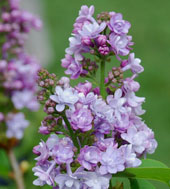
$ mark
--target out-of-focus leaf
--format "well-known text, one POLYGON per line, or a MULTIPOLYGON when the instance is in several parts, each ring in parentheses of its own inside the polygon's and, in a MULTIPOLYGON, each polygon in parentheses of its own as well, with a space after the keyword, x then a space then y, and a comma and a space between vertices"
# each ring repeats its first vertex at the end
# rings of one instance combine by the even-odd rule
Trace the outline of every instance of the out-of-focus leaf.
POLYGON ((149 159, 150 160, 145 160, 141 161, 144 163, 139 167, 137 168, 128 168, 124 171, 116 174, 117 175, 113 175, 113 177, 123 177, 136 179, 140 178, 141 179, 156 180, 165 183, 170 186, 170 168, 168 168, 162 163, 161 162, 149 159))
POLYGON ((0 165, 0 177, 8 177, 9 171, 7 167, 3 165, 0 165))
POLYGON ((123 183, 119 182, 118 183, 117 181, 116 186, 113 187, 113 189, 124 189, 123 183))
POLYGON ((142 179, 129 179, 130 183, 131 189, 156 189, 155 186, 152 185, 149 181, 142 179))
POLYGON ((168 168, 165 164, 159 161, 151 159, 143 159, 142 161, 142 165, 141 163, 140 167, 149 167, 164 168, 168 168))

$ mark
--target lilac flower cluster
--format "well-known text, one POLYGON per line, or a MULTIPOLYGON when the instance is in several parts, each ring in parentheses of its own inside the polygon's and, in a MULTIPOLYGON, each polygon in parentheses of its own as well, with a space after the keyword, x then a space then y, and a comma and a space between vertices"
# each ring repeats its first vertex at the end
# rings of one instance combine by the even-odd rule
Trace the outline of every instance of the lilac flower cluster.
POLYGON ((0 95, 1 99, 0 120, 0 131, 2 136, 0 142, 2 144, 5 136, 10 139, 14 138, 21 139, 23 135, 24 129, 30 124, 25 118, 23 113, 19 113, 20 109, 27 108, 33 111, 38 110, 39 106, 35 94, 37 91, 37 87, 35 83, 37 76, 37 72, 40 68, 40 66, 36 59, 32 57, 25 52, 24 45, 28 35, 31 29, 39 30, 42 25, 40 19, 34 16, 30 13, 26 11, 20 9, 19 4, 19 0, 9 0, 7 1, 3 0, 0 2, 1 6, 0 37, 1 37, 0 48, 0 53, 1 57, 0 64, 0 95), (7 134, 4 136, 4 131, 7 134))
POLYGON ((138 167, 141 163, 140 158, 148 153, 153 154, 157 146, 153 131, 149 128, 139 116, 145 112, 142 108, 142 104, 146 98, 136 96, 135 92, 139 90, 140 86, 138 82, 134 80, 143 70, 139 59, 135 57, 134 53, 130 53, 132 43, 131 41, 132 37, 127 34, 131 24, 123 19, 121 13, 109 12, 104 12, 97 16, 97 20, 93 19, 94 7, 82 6, 77 19, 74 25, 73 35, 70 39, 70 47, 66 49, 66 55, 62 62, 62 66, 67 69, 65 73, 71 75, 71 79, 75 79, 81 76, 91 79, 93 83, 86 81, 75 86, 71 87, 69 78, 63 77, 59 80, 54 78, 54 74, 50 74, 45 70, 39 71, 39 76, 38 83, 42 88, 39 94, 38 99, 45 104, 44 110, 48 115, 42 122, 39 131, 43 135, 51 134, 46 142, 41 141, 39 145, 34 147, 33 151, 37 156, 35 160, 37 161, 36 165, 33 169, 34 173, 38 177, 33 184, 42 186, 46 184, 50 185, 57 189, 104 189, 111 188, 110 181, 112 174, 123 171, 127 168, 132 167, 138 167), (96 62, 90 59, 88 62, 94 62, 93 65, 101 64, 100 87, 95 76, 98 66, 93 67, 95 71, 91 74, 89 67, 84 70, 87 60, 86 53, 92 54, 95 58, 96 62), (105 78, 105 64, 114 54, 119 62, 119 67, 113 67, 105 78), (132 76, 125 78, 123 73, 128 70, 132 71, 132 76))

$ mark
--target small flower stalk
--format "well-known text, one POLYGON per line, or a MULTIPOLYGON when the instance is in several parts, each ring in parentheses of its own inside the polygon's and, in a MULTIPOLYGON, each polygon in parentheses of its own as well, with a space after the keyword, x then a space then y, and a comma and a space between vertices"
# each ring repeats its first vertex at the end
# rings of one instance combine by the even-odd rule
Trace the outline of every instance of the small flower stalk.
POLYGON ((135 96, 140 87, 139 83, 135 80, 140 73, 144 70, 141 64, 141 60, 136 57, 132 50, 133 43, 132 38, 128 33, 131 25, 128 21, 124 20, 120 13, 110 12, 104 12, 98 15, 96 20, 93 16, 94 12, 94 6, 82 6, 74 24, 72 35, 69 39, 70 44, 66 51, 65 58, 61 60, 62 66, 66 69, 65 74, 69 75, 71 79, 84 78, 85 82, 78 84, 72 88, 69 77, 59 78, 43 69, 38 72, 38 85, 43 88, 38 95, 39 101, 44 104, 44 110, 47 115, 41 123, 39 132, 44 135, 49 135, 47 141, 41 141, 40 144, 34 147, 33 151, 36 155, 36 165, 33 169, 34 175, 38 177, 33 183, 40 186, 49 185, 56 189, 112 189, 111 179, 116 173, 121 172, 128 168, 136 167, 140 166, 141 162, 140 158, 154 152, 157 146, 153 131, 147 126, 140 116, 146 112, 141 107, 146 98, 135 96), (107 74, 105 68, 109 64, 113 64, 113 68, 107 74), (131 76, 125 77, 125 71, 131 72, 131 76), (116 58, 116 62, 111 61, 114 55, 116 58))
MULTIPOLYGON (((16 164, 11 166, 15 167, 17 162, 14 155, 11 151, 16 145, 23 137, 25 128, 29 127, 29 121, 26 120, 25 115, 21 111, 24 107, 32 111, 37 111, 39 108, 39 104, 36 98, 37 87, 35 83, 36 83, 37 72, 40 68, 38 61, 27 53, 24 47, 26 39, 27 39, 29 32, 33 29, 39 30, 42 25, 41 20, 28 12, 20 9, 19 0, 1 0, 0 5, 0 47, 0 148, 4 148, 9 156, 10 162, 16 164)), ((18 184, 18 188, 23 188, 23 187, 19 180, 18 184)), ((21 176, 20 174, 16 174, 21 176)))

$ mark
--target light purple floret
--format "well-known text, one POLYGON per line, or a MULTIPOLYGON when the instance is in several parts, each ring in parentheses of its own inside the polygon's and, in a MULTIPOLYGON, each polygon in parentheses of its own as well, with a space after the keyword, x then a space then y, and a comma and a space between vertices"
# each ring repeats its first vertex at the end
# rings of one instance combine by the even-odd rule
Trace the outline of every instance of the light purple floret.
POLYGON ((64 59, 60 60, 62 61, 62 67, 66 68, 67 70, 64 72, 68 75, 71 75, 71 79, 77 79, 83 71, 82 66, 79 62, 74 59, 71 55, 67 54, 66 54, 64 59))
POLYGON ((73 129, 77 130, 79 129, 83 132, 90 130, 91 130, 92 126, 92 122, 93 118, 91 111, 87 108, 83 107, 85 108, 81 107, 83 108, 77 109, 76 108, 75 112, 71 113, 70 118, 70 122, 73 128, 73 129))
POLYGON ((25 121, 25 117, 23 113, 19 113, 13 114, 14 113, 9 113, 7 117, 7 119, 6 123, 7 127, 6 136, 9 138, 14 138, 12 137, 19 139, 21 139, 23 136, 25 128, 27 128, 29 124, 29 123, 26 119, 25 121))
POLYGON ((40 165, 36 166, 32 169, 34 173, 34 175, 38 177, 36 180, 34 180, 33 184, 37 186, 42 186, 46 184, 51 185, 49 186, 54 186, 55 184, 54 185, 54 180, 56 176, 58 173, 58 169, 56 169, 56 162, 54 161, 47 161, 42 165, 40 165))
POLYGON ((144 68, 140 65, 141 61, 139 58, 135 58, 135 54, 133 53, 132 52, 129 56, 129 57, 125 66, 123 67, 122 68, 123 71, 125 71, 129 69, 131 69, 132 72, 136 74, 138 74, 144 71, 144 68))
POLYGON ((70 138, 66 137, 61 139, 60 139, 58 143, 59 144, 54 145, 54 147, 53 147, 51 155, 57 163, 57 164, 70 163, 73 161, 74 152, 73 151, 73 144, 70 138))
POLYGON ((124 34, 125 35, 120 36, 113 33, 112 32, 109 36, 109 40, 108 42, 111 46, 116 55, 119 55, 124 56, 128 55, 130 51, 130 47, 128 47, 132 45, 131 40, 132 39, 131 36, 128 36, 124 34))
POLYGON ((69 108, 74 109, 74 105, 78 100, 78 95, 76 91, 72 88, 61 89, 63 88, 59 86, 57 86, 55 90, 55 95, 51 95, 50 98, 52 100, 57 103, 56 108, 56 109, 58 112, 62 112, 65 108, 66 104, 69 108))
POLYGON ((110 22, 108 25, 109 29, 115 33, 116 34, 120 35, 127 34, 129 29, 131 26, 131 24, 127 21, 123 20, 123 18, 122 14, 118 13, 115 14, 111 17, 110 22))
POLYGON ((121 138, 126 141, 132 145, 132 148, 134 152, 140 155, 144 153, 144 152, 153 153, 154 153, 155 150, 157 146, 157 143, 155 139, 154 140, 154 135, 151 129, 150 129, 144 125, 141 125, 138 129, 134 127, 130 127, 127 131, 127 133, 125 133, 121 134, 121 138))
POLYGON ((92 168, 97 166, 97 164, 100 160, 101 156, 101 152, 97 147, 93 146, 86 146, 82 148, 78 157, 78 160, 81 165, 86 169, 88 170, 92 170, 92 168))
POLYGON ((12 100, 14 104, 17 109, 21 109, 25 107, 33 111, 35 111, 39 109, 39 103, 38 103, 34 93, 36 92, 28 90, 24 90, 22 91, 18 91, 14 92, 12 96, 12 100))
POLYGON ((111 146, 109 146, 106 151, 107 152, 103 152, 102 155, 100 162, 101 162, 101 166, 100 166, 99 170, 102 175, 109 173, 114 174, 118 172, 123 171, 125 168, 125 160, 124 156, 121 151, 121 150, 111 146))

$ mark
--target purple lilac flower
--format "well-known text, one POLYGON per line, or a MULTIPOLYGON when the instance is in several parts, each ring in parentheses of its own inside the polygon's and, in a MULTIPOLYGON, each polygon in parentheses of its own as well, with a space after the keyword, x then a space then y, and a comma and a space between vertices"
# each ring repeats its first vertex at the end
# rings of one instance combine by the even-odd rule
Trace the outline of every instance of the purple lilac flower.
POLYGON ((63 88, 69 88, 70 86, 70 79, 67 77, 61 77, 61 78, 58 82, 59 85, 63 86, 63 88))
POLYGON ((83 5, 80 10, 79 13, 79 15, 77 19, 76 18, 76 22, 80 22, 83 23, 85 21, 90 20, 88 21, 92 21, 95 19, 92 17, 94 13, 94 6, 90 6, 88 9, 88 6, 84 5, 83 5))
POLYGON ((90 105, 94 103, 96 101, 97 97, 98 96, 93 93, 93 92, 89 92, 86 96, 84 93, 80 93, 78 94, 79 98, 79 100, 82 104, 86 105, 90 105))
POLYGON ((0 124, 4 119, 5 118, 3 113, 1 111, 0 114, 0 124))
POLYGON ((66 54, 65 59, 62 59, 62 65, 64 68, 68 68, 67 69, 65 72, 66 74, 71 75, 71 79, 75 79, 79 77, 79 75, 83 72, 82 67, 82 65, 80 64, 72 58, 72 56, 68 54, 66 54))
POLYGON ((106 149, 110 146, 115 147, 113 146, 117 146, 116 142, 114 138, 107 138, 105 139, 103 134, 101 137, 101 134, 100 136, 98 132, 95 136, 97 137, 97 141, 95 145, 102 151, 106 151, 106 149))
POLYGON ((71 109, 74 108, 74 104, 78 101, 78 95, 76 91, 72 88, 69 88, 63 89, 59 86, 57 86, 55 90, 55 95, 51 95, 50 98, 52 100, 57 103, 56 108, 57 111, 62 112, 64 109, 66 105, 70 107, 71 109))
POLYGON ((114 97, 111 95, 110 94, 107 98, 107 101, 111 108, 112 107, 114 110, 114 116, 119 120, 121 119, 121 115, 122 113, 126 113, 126 110, 124 106, 123 108, 123 106, 126 101, 127 100, 123 97, 122 96, 122 91, 121 89, 117 89, 115 92, 114 97))
POLYGON ((56 164, 56 162, 54 161, 45 161, 43 165, 39 166, 39 165, 35 167, 32 169, 34 173, 35 176, 38 176, 38 179, 34 180, 33 184, 37 186, 42 186, 46 184, 51 185, 49 186, 54 186, 54 180, 57 174, 58 174, 58 170, 55 168, 56 164))
POLYGON ((114 32, 116 34, 120 35, 127 34, 129 29, 131 26, 131 25, 128 21, 124 21, 122 15, 123 14, 117 13, 115 14, 111 17, 110 22, 108 26, 110 30, 114 32))
POLYGON ((92 39, 95 38, 97 38, 101 32, 105 29, 106 25, 106 23, 104 22, 99 25, 97 22, 92 22, 94 23, 85 23, 82 28, 83 29, 79 31, 80 36, 84 36, 82 37, 86 36, 92 39))
POLYGON ((6 123, 7 127, 6 135, 8 138, 12 138, 14 137, 18 139, 21 139, 23 136, 24 131, 27 126, 28 128, 29 123, 26 119, 25 121, 25 117, 23 113, 19 113, 13 114, 15 113, 9 113, 7 117, 6 123))
POLYGON ((77 36, 71 37, 69 38, 70 46, 66 49, 66 53, 70 55, 74 55, 75 61, 78 62, 82 60, 83 60, 83 58, 82 53, 85 52, 90 52, 90 51, 89 47, 82 44, 81 37, 79 35, 75 35, 77 36))
POLYGON ((13 92, 12 99, 12 100, 14 104, 17 109, 21 109, 25 107, 26 107, 31 110, 34 111, 38 110, 39 108, 39 103, 37 101, 36 97, 34 96, 34 92, 32 91, 26 90, 22 90, 24 91, 18 91, 14 93, 13 92))
POLYGON ((58 143, 58 144, 55 145, 52 150, 52 155, 54 159, 58 164, 67 163, 71 163, 73 160, 74 153, 73 150, 73 145, 71 140, 69 139, 71 138, 66 137, 61 139, 60 139, 58 143))
POLYGON ((34 151, 39 155, 37 158, 34 159, 38 161, 38 164, 43 164, 43 161, 44 163, 47 159, 48 161, 49 155, 49 151, 48 147, 44 141, 42 141, 38 146, 37 145, 35 149, 34 147, 34 151))
POLYGON ((74 110, 76 111, 72 113, 71 112, 70 120, 71 126, 72 124, 73 129, 77 130, 79 129, 83 132, 90 130, 92 127, 93 116, 92 115, 90 110, 84 107, 83 109, 83 107, 79 109, 74 110))
POLYGON ((123 82, 123 89, 121 89, 125 92, 123 93, 127 93, 129 91, 137 92, 138 91, 140 87, 139 83, 133 80, 133 76, 132 78, 126 78, 123 82))
POLYGON ((125 163, 126 167, 137 167, 142 163, 141 160, 140 160, 135 156, 137 155, 133 152, 132 147, 132 145, 123 145, 119 148, 123 151, 122 152, 125 157, 125 163))
POLYGON ((129 56, 128 60, 126 64, 122 69, 124 71, 129 70, 127 69, 131 69, 132 72, 135 73, 139 74, 140 73, 144 71, 144 69, 140 64, 141 60, 139 58, 135 58, 135 54, 133 53, 132 52, 129 56))
MULTIPOLYGON (((97 16, 97 20, 93 17, 94 11, 94 6, 87 7, 83 5, 75 22, 72 37, 69 38, 70 43, 66 51, 65 57, 62 61, 62 67, 66 68, 65 73, 69 75, 71 79, 76 79, 80 76, 92 79, 92 82, 87 81, 78 84, 72 89, 69 78, 63 77, 55 82, 58 86, 52 86, 55 91, 45 103, 45 112, 54 119, 44 120, 40 128, 41 134, 48 134, 55 132, 46 142, 42 142, 32 150, 37 156, 37 161, 35 173, 38 177, 35 183, 38 185, 48 184, 57 189, 107 189, 112 175, 125 170, 127 168, 140 166, 141 162, 139 158, 148 153, 153 153, 157 146, 153 131, 147 127, 139 116, 145 112, 141 107, 146 98, 135 96, 140 87, 139 83, 134 80, 144 69, 140 64, 140 59, 135 58, 135 54, 130 52, 133 44, 132 39, 128 34, 131 24, 127 21, 123 20, 123 16, 119 13, 111 12, 103 12, 97 16), (100 89, 96 77, 97 66, 98 62, 109 61, 112 55, 115 55, 119 65, 112 68, 100 89), (130 69, 132 72, 132 76, 128 77, 123 73, 130 69), (122 57, 129 55, 128 60, 122 57), (91 59, 95 56, 96 62, 91 59), (54 123, 53 120, 61 119, 54 123), (54 169, 56 172, 55 177, 53 173, 54 169), (49 161, 55 163, 49 165, 49 161), (57 112, 54 110, 56 105, 57 112), (56 136, 61 133, 60 137, 56 136)), ((43 88, 41 97, 50 95, 43 90, 49 90, 43 88)), ((0 70, 6 69, 6 64, 1 62, 0 70)), ((4 15, 4 19, 8 19, 8 15, 4 15)), ((50 74, 46 71, 46 75, 50 78, 50 74)), ((100 77, 100 81, 105 78, 100 77)), ((9 69, 13 70, 13 66, 9 69)), ((9 48, 7 43, 6 48, 9 48)), ((17 86, 20 87, 20 82, 17 86)))
POLYGON ((90 82, 86 81, 85 83, 80 83, 75 87, 76 89, 79 93, 84 93, 82 94, 86 95, 90 92, 92 88, 92 84, 90 82))
POLYGON ((80 180, 78 180, 77 176, 65 174, 60 174, 55 177, 55 182, 59 185, 59 189, 74 189, 72 188, 76 189, 80 189, 82 188, 82 184, 81 184, 80 180))
POLYGON ((110 122, 111 121, 113 120, 113 112, 112 108, 108 105, 107 105, 105 101, 100 98, 97 99, 91 104, 91 108, 95 115, 99 117, 99 118, 103 118, 110 122))
POLYGON ((110 124, 107 120, 97 117, 96 117, 94 121, 94 126, 96 131, 101 133, 104 134, 109 134, 112 129, 113 131, 113 125, 110 124))
POLYGON ((131 107, 137 107, 141 105, 145 100, 145 98, 143 97, 137 97, 134 92, 128 92, 128 94, 127 92, 125 96, 126 100, 126 103, 131 107))
POLYGON ((131 36, 124 35, 120 36, 113 33, 111 33, 109 37, 109 41, 108 41, 111 46, 112 47, 114 52, 115 52, 115 54, 123 56, 125 56, 129 54, 130 50, 129 46, 132 45, 131 42, 131 36))
POLYGON ((86 146, 82 148, 78 157, 78 160, 81 165, 88 170, 92 170, 92 168, 97 166, 97 164, 100 160, 101 156, 101 152, 97 147, 93 146, 86 146))
POLYGON ((100 166, 99 170, 102 175, 109 173, 114 174, 118 172, 123 171, 125 168, 125 159, 121 152, 121 150, 113 147, 111 146, 109 146, 106 151, 107 152, 103 152, 102 155, 100 162, 101 162, 101 166, 100 166))
POLYGON ((75 24, 74 22, 74 27, 73 32, 74 34, 78 34, 79 30, 82 30, 83 25, 86 23, 91 23, 95 21, 96 20, 92 17, 94 13, 94 6, 90 6, 90 8, 89 8, 85 5, 84 4, 81 8, 81 10, 79 12, 79 16, 77 18, 75 24))
POLYGON ((151 153, 153 153, 155 150, 157 146, 157 144, 153 136, 153 132, 152 131, 147 129, 139 131, 134 127, 130 127, 127 131, 127 133, 125 133, 121 134, 121 138, 133 145, 132 146, 133 151, 137 153, 137 154, 141 154, 148 150, 151 153))
POLYGON ((102 175, 97 171, 95 172, 86 172, 84 184, 85 185, 84 188, 87 189, 89 188, 94 189, 105 189, 109 188, 109 183, 111 178, 111 174, 102 175))

